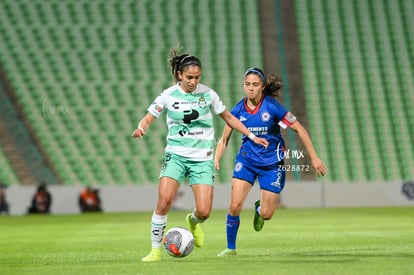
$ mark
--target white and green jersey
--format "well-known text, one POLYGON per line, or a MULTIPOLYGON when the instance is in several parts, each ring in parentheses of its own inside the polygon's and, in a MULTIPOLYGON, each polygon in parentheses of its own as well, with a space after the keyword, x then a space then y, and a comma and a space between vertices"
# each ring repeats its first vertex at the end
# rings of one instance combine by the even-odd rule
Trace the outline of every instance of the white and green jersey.
POLYGON ((164 151, 188 158, 195 161, 202 161, 213 159, 214 136, 214 132, 212 112, 216 115, 221 114, 226 108, 216 92, 203 84, 199 84, 196 90, 191 93, 186 93, 181 89, 179 84, 170 87, 162 92, 154 101, 147 110, 157 119, 162 113, 166 111, 166 120, 168 128, 167 145, 164 151))

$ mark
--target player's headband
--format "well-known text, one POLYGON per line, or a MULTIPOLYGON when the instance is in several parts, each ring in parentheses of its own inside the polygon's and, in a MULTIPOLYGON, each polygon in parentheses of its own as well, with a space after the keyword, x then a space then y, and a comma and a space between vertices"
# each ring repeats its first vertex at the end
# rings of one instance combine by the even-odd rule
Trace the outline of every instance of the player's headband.
POLYGON ((256 68, 250 68, 245 72, 244 76, 245 78, 248 74, 252 73, 256 73, 255 74, 259 75, 259 76, 262 80, 265 85, 266 83, 266 79, 263 73, 260 69, 256 68))
POLYGON ((186 55, 179 63, 179 67, 180 71, 183 67, 187 66, 194 65, 201 67, 201 63, 198 58, 192 55, 186 55))

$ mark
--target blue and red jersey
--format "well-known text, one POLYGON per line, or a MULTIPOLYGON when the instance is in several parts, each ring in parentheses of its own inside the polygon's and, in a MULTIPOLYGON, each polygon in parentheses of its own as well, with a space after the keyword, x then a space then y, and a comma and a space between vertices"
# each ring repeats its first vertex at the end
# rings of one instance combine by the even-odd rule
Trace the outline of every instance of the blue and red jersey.
POLYGON ((247 137, 243 135, 242 138, 242 143, 239 150, 238 155, 242 157, 256 166, 266 166, 280 162, 284 157, 285 143, 280 131, 281 126, 285 128, 296 121, 296 117, 292 114, 282 105, 272 97, 263 95, 263 96, 259 103, 253 111, 247 105, 247 99, 245 98, 235 105, 231 111, 232 114, 238 119, 254 134, 259 137, 265 138, 269 142, 269 146, 265 148, 261 145, 256 144, 247 137))

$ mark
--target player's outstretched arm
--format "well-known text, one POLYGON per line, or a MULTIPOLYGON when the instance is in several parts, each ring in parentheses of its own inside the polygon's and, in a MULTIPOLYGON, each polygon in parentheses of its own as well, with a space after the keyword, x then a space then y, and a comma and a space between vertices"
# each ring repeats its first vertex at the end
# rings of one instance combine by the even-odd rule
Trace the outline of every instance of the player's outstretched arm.
POLYGON ((156 118, 149 113, 147 113, 144 117, 139 123, 136 129, 133 131, 132 136, 134 138, 139 137, 137 138, 142 138, 145 134, 146 131, 150 125, 154 122, 156 118))
POLYGON ((218 142, 217 146, 216 147, 214 162, 215 169, 218 170, 220 169, 220 161, 223 155, 226 148, 227 148, 228 142, 230 138, 233 131, 233 129, 227 125, 225 125, 222 136, 218 142))
POLYGON ((242 122, 241 122, 235 117, 227 110, 224 111, 224 112, 220 114, 220 115, 225 122, 232 128, 236 130, 242 134, 250 138, 254 143, 259 144, 267 148, 269 144, 267 140, 263 138, 260 138, 256 136, 248 130, 242 122))
POLYGON ((317 175, 319 176, 323 176, 327 174, 328 169, 321 159, 318 156, 315 150, 311 139, 307 131, 300 122, 296 120, 296 121, 292 123, 289 127, 294 131, 296 132, 302 142, 308 153, 310 157, 312 164, 312 165, 315 170, 317 175))

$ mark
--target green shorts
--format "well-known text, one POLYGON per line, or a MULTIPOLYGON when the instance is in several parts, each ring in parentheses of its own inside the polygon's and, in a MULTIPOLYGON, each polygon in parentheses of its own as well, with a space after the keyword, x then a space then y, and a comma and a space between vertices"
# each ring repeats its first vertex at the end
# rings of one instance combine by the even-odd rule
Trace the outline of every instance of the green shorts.
POLYGON ((214 169, 213 160, 203 161, 192 161, 187 158, 176 155, 177 154, 166 153, 161 168, 160 177, 168 177, 172 178, 176 180, 181 184, 186 177, 190 178, 189 179, 189 185, 196 184, 203 184, 214 185, 214 169))

